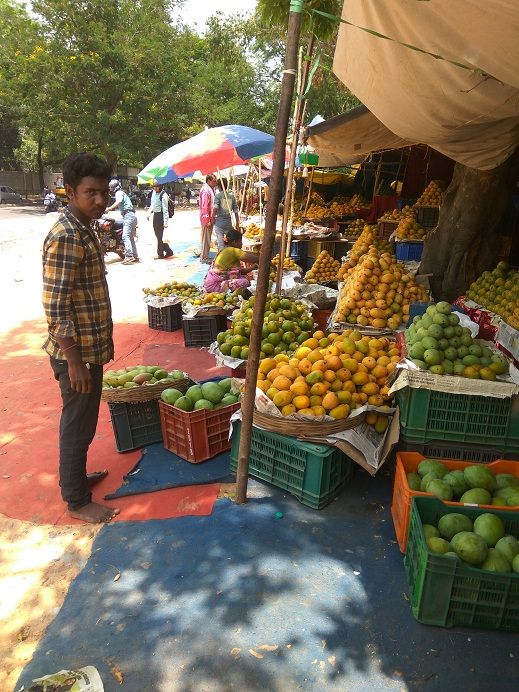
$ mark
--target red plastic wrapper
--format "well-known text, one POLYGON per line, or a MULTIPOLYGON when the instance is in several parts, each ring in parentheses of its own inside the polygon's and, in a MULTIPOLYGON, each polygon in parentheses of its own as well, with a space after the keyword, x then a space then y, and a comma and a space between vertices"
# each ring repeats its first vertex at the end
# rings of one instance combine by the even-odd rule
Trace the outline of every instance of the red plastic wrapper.
POLYGON ((467 296, 460 296, 455 300, 453 304, 463 309, 463 310, 471 320, 480 326, 477 338, 489 341, 494 341, 497 333, 497 327, 491 324, 494 315, 495 314, 481 308, 470 307, 466 305, 467 296))

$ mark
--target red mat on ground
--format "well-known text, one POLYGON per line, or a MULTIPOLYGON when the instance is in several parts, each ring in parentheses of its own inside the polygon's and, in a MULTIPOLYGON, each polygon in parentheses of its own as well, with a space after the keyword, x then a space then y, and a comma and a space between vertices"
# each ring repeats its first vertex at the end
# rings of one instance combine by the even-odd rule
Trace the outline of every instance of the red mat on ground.
MULTIPOLYGON (((52 375, 46 354, 41 349, 47 328, 42 320, 23 324, 0 337, 1 424, 0 433, 0 513, 9 517, 38 523, 61 524, 80 523, 68 517, 59 492, 57 466, 60 399, 58 386, 52 375)), ((194 380, 229 374, 228 368, 216 368, 214 357, 205 350, 184 347, 182 331, 170 333, 153 331, 144 323, 117 324, 114 335, 116 358, 109 366, 117 369, 129 364, 156 364, 187 371, 194 380)), ((219 484, 170 489, 143 496, 122 498, 108 504, 119 507, 121 512, 116 521, 142 520, 190 515, 209 515, 218 495, 219 484)), ((123 476, 134 466, 139 457, 139 451, 121 454, 117 452, 107 404, 102 402, 96 436, 89 451, 88 471, 108 469, 109 476, 93 488, 93 499, 98 501, 121 486, 123 476)))

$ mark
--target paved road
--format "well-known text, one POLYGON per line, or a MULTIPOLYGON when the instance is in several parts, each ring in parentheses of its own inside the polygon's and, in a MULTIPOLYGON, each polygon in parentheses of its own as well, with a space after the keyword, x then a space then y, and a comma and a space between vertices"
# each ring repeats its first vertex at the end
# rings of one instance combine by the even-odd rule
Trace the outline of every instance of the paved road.
MULTIPOLYGON (((41 250, 43 241, 50 227, 57 217, 57 213, 44 214, 42 207, 28 206, 1 205, 0 210, 0 291, 3 307, 0 320, 0 333, 5 333, 24 320, 34 320, 42 317, 41 298, 41 250)), ((194 210, 177 210, 167 232, 167 236, 174 250, 181 251, 178 260, 160 261, 152 260, 156 250, 152 227, 143 210, 137 212, 139 223, 137 243, 141 260, 140 264, 123 266, 116 255, 110 254, 107 258, 108 277, 114 320, 134 320, 145 316, 142 288, 155 286, 172 279, 187 280, 199 267, 186 248, 198 246, 199 230, 198 211, 194 210)))

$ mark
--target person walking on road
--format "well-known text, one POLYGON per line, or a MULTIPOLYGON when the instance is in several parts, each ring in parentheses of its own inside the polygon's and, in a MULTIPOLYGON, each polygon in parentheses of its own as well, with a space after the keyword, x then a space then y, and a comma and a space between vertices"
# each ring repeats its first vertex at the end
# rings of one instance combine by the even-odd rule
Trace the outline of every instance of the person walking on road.
POLYGON ((211 263, 209 255, 213 225, 212 221, 215 195, 214 191, 217 186, 217 180, 215 175, 207 175, 205 184, 202 187, 199 194, 199 203, 201 230, 200 247, 200 262, 207 264, 211 263))
POLYGON ((122 264, 127 265, 139 262, 139 259, 135 239, 137 224, 137 217, 132 203, 129 196, 122 188, 118 179, 112 179, 109 184, 109 189, 111 193, 115 195, 115 202, 111 206, 106 208, 106 213, 118 209, 122 215, 123 219, 123 229, 122 238, 125 250, 125 257, 122 264))
POLYGON ((110 166, 101 158, 85 153, 76 153, 66 158, 63 165, 63 177, 69 204, 48 233, 43 246, 43 305, 48 326, 48 335, 43 347, 49 356, 52 370, 61 390, 62 406, 59 433, 59 475, 62 499, 67 503, 69 516, 91 523, 109 522, 120 510, 92 502, 90 486, 107 475, 107 470, 88 475, 86 470, 87 452, 96 431, 102 386, 103 368, 114 356, 111 310, 103 253, 91 226, 92 221, 101 217, 104 212, 109 194, 110 166))
POLYGON ((227 232, 234 230, 240 231, 240 225, 238 207, 236 200, 232 192, 228 188, 228 182, 226 178, 221 178, 218 184, 219 190, 215 195, 214 202, 213 215, 212 219, 217 240, 218 251, 221 251, 225 246, 224 238, 227 232), (232 224, 231 213, 235 216, 235 225, 232 224))
POLYGON ((154 259, 165 259, 175 256, 168 243, 163 241, 163 237, 164 229, 168 227, 169 215, 168 195, 160 184, 154 184, 147 215, 148 221, 153 214, 153 227, 157 240, 157 255, 154 259))

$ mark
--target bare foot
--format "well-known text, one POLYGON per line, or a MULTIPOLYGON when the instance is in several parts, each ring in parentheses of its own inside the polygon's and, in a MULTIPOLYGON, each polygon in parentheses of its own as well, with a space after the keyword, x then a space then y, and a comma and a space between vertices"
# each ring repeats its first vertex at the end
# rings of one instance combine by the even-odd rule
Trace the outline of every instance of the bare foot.
POLYGON ((87 474, 87 482, 89 487, 91 487, 98 483, 102 480, 108 476, 108 470, 104 469, 103 470, 90 473, 87 474))
POLYGON ((116 508, 107 507, 97 503, 91 502, 77 510, 69 510, 68 512, 71 517, 76 518, 89 523, 100 523, 109 522, 114 517, 119 514, 120 510, 116 508))

